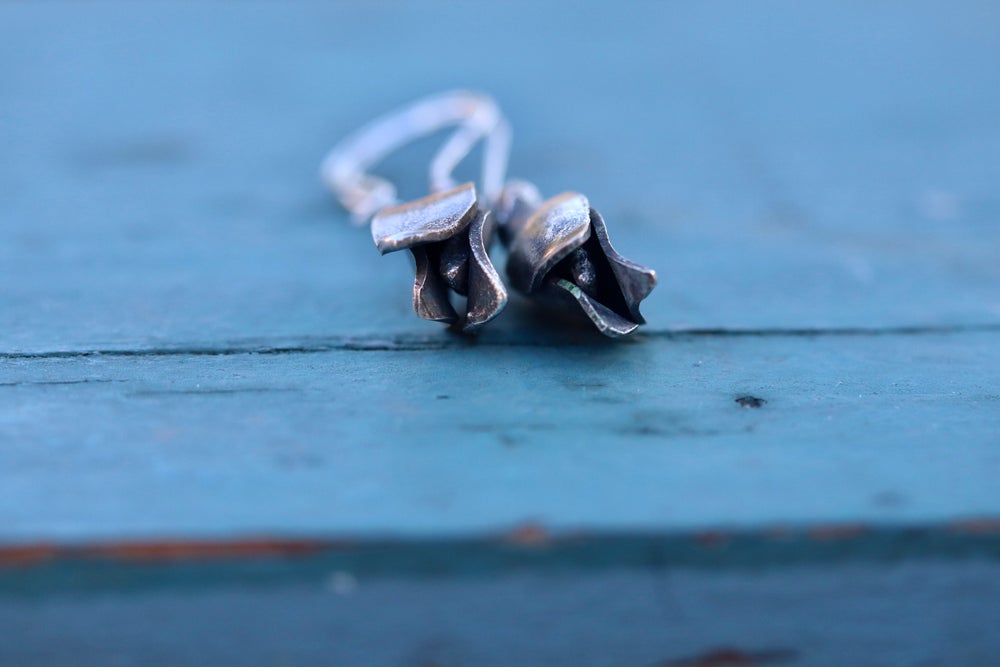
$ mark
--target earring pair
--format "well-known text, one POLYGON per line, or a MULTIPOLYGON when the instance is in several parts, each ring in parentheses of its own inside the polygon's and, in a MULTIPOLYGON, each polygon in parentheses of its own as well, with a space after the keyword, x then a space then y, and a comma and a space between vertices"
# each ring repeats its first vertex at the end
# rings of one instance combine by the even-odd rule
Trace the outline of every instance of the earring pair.
POLYGON ((624 258, 612 248, 604 220, 581 193, 568 192, 544 201, 534 184, 519 180, 505 181, 511 138, 510 127, 495 101, 486 94, 454 91, 425 98, 379 118, 358 130, 332 149, 321 164, 321 177, 359 226, 370 221, 373 240, 381 254, 409 249, 415 261, 414 310, 421 318, 460 325, 464 332, 474 332, 498 315, 507 304, 507 290, 488 254, 496 236, 508 250, 506 273, 513 288, 535 300, 585 315, 603 334, 613 337, 629 334, 644 322, 638 306, 657 284, 654 271, 624 258), (394 184, 369 172, 372 166, 406 143, 452 126, 456 129, 432 159, 429 170, 431 195, 400 204, 394 184), (473 182, 457 184, 451 175, 459 163, 482 142, 481 193, 473 182), (458 315, 450 298, 451 291, 466 298, 464 314, 458 315))

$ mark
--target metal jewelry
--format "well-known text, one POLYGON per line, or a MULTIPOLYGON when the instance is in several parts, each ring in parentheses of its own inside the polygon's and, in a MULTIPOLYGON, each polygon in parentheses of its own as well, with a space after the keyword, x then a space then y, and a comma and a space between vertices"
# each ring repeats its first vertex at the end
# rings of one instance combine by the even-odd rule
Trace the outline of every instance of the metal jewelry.
POLYGON ((495 102, 486 95, 457 91, 429 97, 377 119, 337 145, 321 164, 322 179, 351 213, 356 225, 370 220, 373 239, 381 255, 408 248, 415 261, 413 304, 415 313, 425 319, 459 324, 464 332, 475 331, 495 317, 507 303, 507 291, 487 254, 497 228, 488 203, 501 191, 509 148, 509 129, 495 102), (367 172, 370 167, 407 142, 450 126, 459 127, 435 156, 430 166, 430 195, 410 202, 398 203, 394 184, 367 172), (480 141, 484 142, 482 177, 485 197, 479 195, 473 182, 457 185, 450 174, 480 141), (461 317, 451 303, 450 292, 466 297, 465 312, 461 317))
POLYGON ((409 249, 415 259, 414 312, 426 319, 461 324, 463 331, 474 331, 498 315, 507 302, 507 292, 487 254, 496 231, 508 250, 507 273, 513 288, 533 299, 566 307, 587 317, 600 332, 612 338, 627 335, 645 322, 638 307, 656 285, 656 272, 622 257, 611 245, 605 221, 584 195, 570 191, 544 201, 534 184, 519 180, 505 181, 511 130, 492 97, 479 93, 455 91, 426 98, 376 120, 341 142, 328 154, 321 167, 322 178, 360 225, 370 220, 373 239, 381 254, 409 249), (450 126, 458 128, 435 156, 430 167, 430 196, 399 204, 393 183, 368 173, 370 167, 407 142, 450 126), (479 143, 483 143, 482 194, 473 183, 456 184, 451 175, 455 168, 479 143), (450 292, 467 297, 464 315, 459 315, 451 302, 450 292))
POLYGON ((568 192, 544 201, 533 184, 522 181, 511 181, 504 189, 497 207, 497 216, 501 223, 501 234, 509 252, 506 270, 512 286, 518 291, 535 299, 564 306, 583 313, 601 333, 613 338, 627 335, 646 322, 639 311, 639 303, 649 295, 656 284, 656 271, 623 258, 611 245, 605 221, 583 194, 568 192))

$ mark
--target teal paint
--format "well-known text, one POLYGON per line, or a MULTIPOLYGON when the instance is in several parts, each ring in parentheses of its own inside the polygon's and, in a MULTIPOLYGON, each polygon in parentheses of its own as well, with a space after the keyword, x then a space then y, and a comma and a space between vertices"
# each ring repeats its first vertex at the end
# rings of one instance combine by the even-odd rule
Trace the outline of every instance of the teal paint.
POLYGON ((554 529, 625 529, 664 530, 841 522, 918 524, 1000 514, 1000 489, 995 481, 1000 412, 996 381, 1000 358, 996 332, 927 335, 639 338, 627 344, 505 345, 501 341, 448 345, 440 349, 338 350, 312 353, 152 355, 7 360, 2 373, 0 435, 5 442, 0 520, 8 542, 226 534, 415 535, 482 533, 536 521, 554 529), (746 393, 769 401, 759 409, 741 408, 734 400, 746 393))
MULTIPOLYGON (((107 540, 235 540, 255 535, 355 542, 368 568, 391 556, 374 589, 362 577, 353 607, 318 583, 325 568, 366 569, 352 560, 282 561, 265 587, 243 587, 248 560, 111 566, 99 573, 71 559, 0 567, 0 663, 46 665, 66 662, 203 664, 301 663, 388 664, 682 664, 731 646, 750 656, 784 656, 795 664, 989 664, 997 652, 995 521, 1000 512, 1000 224, 1000 77, 996 14, 989 3, 844 5, 634 4, 545 4, 510 4, 236 5, 4 4, 0 11, 0 548, 35 542, 85 546, 107 540), (661 284, 644 306, 649 332, 618 346, 537 318, 519 298, 481 338, 464 342, 412 317, 409 300, 410 266, 400 257, 381 258, 320 187, 315 170, 325 150, 361 121, 418 95, 460 85, 489 89, 511 115, 515 130, 513 174, 530 176, 545 193, 579 189, 606 215, 621 253, 657 268, 661 284), (504 575, 508 531, 534 524, 554 540, 588 537, 571 550, 543 549, 504 575), (832 525, 867 535, 826 544, 803 538, 787 548, 734 538, 787 526, 805 536, 832 525), (717 557, 710 547, 681 549, 693 535, 725 536, 724 571, 698 569, 717 557), (440 578, 405 564, 430 553, 440 578), (528 634, 550 617, 566 620, 558 631, 528 634), (767 400, 758 409, 739 406, 742 395, 767 400), (551 99, 580 99, 570 110, 551 99)), ((413 175, 402 194, 423 194, 421 146, 384 166, 389 176, 413 175)))

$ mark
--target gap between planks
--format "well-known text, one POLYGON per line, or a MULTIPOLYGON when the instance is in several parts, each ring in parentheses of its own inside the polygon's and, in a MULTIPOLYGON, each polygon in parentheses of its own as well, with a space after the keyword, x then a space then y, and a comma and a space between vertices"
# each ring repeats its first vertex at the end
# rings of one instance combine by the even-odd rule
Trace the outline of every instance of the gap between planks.
MULTIPOLYGON (((0 353, 0 359, 19 360, 94 357, 224 356, 246 354, 304 354, 337 351, 364 351, 401 352, 458 349, 473 347, 542 347, 620 344, 595 333, 575 331, 564 337, 545 335, 534 338, 482 339, 454 334, 437 336, 413 334, 354 336, 305 337, 291 342, 286 338, 268 340, 259 338, 228 341, 220 344, 192 344, 159 347, 113 348, 0 353)), ((630 338, 625 342, 638 342, 649 339, 729 338, 798 338, 950 335, 984 333, 1000 333, 1000 323, 940 326, 900 326, 877 328, 855 327, 807 328, 706 328, 646 330, 630 338)))
POLYGON ((907 560, 1000 560, 1000 518, 984 517, 913 526, 830 524, 806 526, 776 526, 755 530, 706 530, 687 533, 550 532, 540 524, 524 524, 508 532, 489 535, 424 539, 299 537, 183 538, 73 544, 0 544, 0 597, 73 591, 120 590, 177 585, 180 581, 208 583, 270 584, 298 580, 320 579, 337 570, 370 577, 403 576, 480 576, 509 571, 598 571, 624 568, 647 570, 682 568, 722 570, 850 562, 891 564, 907 560))

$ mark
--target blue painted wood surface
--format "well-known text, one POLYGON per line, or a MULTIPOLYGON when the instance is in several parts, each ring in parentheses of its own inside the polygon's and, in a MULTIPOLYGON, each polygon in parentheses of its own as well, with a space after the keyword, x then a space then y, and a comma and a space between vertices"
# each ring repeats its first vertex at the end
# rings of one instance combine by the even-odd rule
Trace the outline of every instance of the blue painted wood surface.
MULTIPOLYGON (((582 4, 0 4, 0 626, 0 664, 65 664, 74 656, 97 664, 238 664, 609 664, 989 664, 996 652, 1000 485, 1000 18, 991 3, 582 4), (535 180, 546 194, 579 189, 605 214, 621 252, 658 269, 661 284, 648 301, 646 333, 619 345, 542 320, 519 298, 481 337, 464 341, 412 316, 409 266, 402 257, 381 258, 317 182, 318 161, 333 142, 372 116, 419 95, 460 85, 494 93, 515 124, 512 173, 535 180), (218 629, 233 644, 205 634, 217 614, 239 619, 218 629), (530 634, 528 619, 554 616, 553 632, 530 634), (767 400, 756 409, 735 402, 744 395, 767 400)), ((421 195, 427 142, 385 163, 406 194, 421 195)))
POLYGON ((381 343, 386 349, 360 351, 333 340, 312 352, 210 354, 164 353, 8 359, 3 371, 5 480, 0 515, 6 538, 20 541, 228 534, 432 535, 508 530, 524 522, 540 522, 554 530, 731 528, 808 523, 916 523, 1000 515, 996 473, 1000 460, 1000 401, 996 386, 1000 357, 997 332, 944 334, 832 336, 652 336, 624 344, 493 344, 432 337, 381 343), (767 400, 762 408, 742 408, 735 400, 747 394, 767 400))
POLYGON ((757 665, 880 665, 995 665, 1000 579, 996 563, 972 562, 962 568, 936 562, 905 563, 891 569, 853 564, 774 571, 611 571, 601 576, 582 577, 563 574, 511 573, 485 578, 354 580, 343 573, 331 573, 323 581, 252 588, 151 591, 102 597, 70 596, 17 605, 0 599, 0 620, 7 634, 23 638, 22 646, 0 651, 8 664, 80 664, 80 655, 93 659, 91 664, 290 665, 465 665, 505 667, 512 665, 562 665, 687 667, 757 665))

